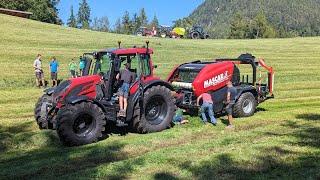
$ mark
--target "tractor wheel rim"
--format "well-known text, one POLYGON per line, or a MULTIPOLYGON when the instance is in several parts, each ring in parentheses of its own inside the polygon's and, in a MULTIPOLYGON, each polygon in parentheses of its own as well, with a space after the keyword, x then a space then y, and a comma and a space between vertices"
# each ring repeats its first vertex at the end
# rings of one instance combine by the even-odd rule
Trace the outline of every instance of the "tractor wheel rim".
POLYGON ((163 96, 153 96, 146 105, 145 111, 145 115, 146 119, 149 123, 153 125, 157 125, 161 123, 165 118, 167 113, 167 105, 165 101, 162 97, 163 96))
POLYGON ((87 114, 80 114, 75 120, 73 126, 73 130, 76 135, 82 137, 87 135, 91 133, 94 128, 95 123, 94 119, 91 115, 87 114))
POLYGON ((244 113, 249 114, 252 110, 253 106, 253 102, 247 99, 243 102, 243 109, 244 113))

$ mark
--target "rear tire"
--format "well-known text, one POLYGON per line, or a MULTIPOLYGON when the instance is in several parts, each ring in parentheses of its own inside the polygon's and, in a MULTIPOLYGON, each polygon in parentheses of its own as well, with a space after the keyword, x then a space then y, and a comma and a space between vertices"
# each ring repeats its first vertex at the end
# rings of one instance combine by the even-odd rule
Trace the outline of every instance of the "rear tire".
POLYGON ((162 131, 171 127, 171 123, 173 118, 175 109, 176 109, 175 105, 175 101, 169 89, 163 86, 157 85, 159 86, 154 86, 146 90, 144 97, 143 110, 142 112, 139 103, 136 104, 133 117, 133 128, 136 132, 141 133, 149 133, 162 131))
POLYGON ((57 120, 57 132, 61 141, 68 146, 76 146, 88 144, 96 142, 104 135, 102 133, 105 129, 106 121, 104 111, 103 113, 102 109, 95 104, 88 102, 83 102, 78 104, 72 105, 68 105, 62 108, 58 111, 57 120))
POLYGON ((52 97, 46 94, 45 94, 40 97, 35 105, 34 114, 35 119, 39 127, 39 129, 48 129, 49 125, 47 118, 41 114, 41 110, 42 104, 47 102, 50 103, 52 102, 51 98, 52 97))
POLYGON ((191 34, 191 38, 194 39, 199 39, 200 38, 200 34, 197 32, 192 32, 191 34))
POLYGON ((136 35, 141 37, 142 35, 143 37, 143 32, 140 32, 140 31, 136 33, 136 35))
POLYGON ((247 92, 242 94, 236 103, 233 108, 233 116, 237 118, 238 117, 247 117, 252 116, 255 112, 257 106, 257 102, 253 94, 249 92, 247 92))

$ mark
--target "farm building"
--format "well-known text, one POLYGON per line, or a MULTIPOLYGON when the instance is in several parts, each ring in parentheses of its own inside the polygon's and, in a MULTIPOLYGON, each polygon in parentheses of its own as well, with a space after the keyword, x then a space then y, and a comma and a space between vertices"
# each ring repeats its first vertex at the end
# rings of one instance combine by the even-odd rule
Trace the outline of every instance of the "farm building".
POLYGON ((28 12, 15 10, 0 8, 0 12, 1 14, 5 14, 9 15, 16 16, 24 18, 28 18, 33 14, 30 12, 28 12))

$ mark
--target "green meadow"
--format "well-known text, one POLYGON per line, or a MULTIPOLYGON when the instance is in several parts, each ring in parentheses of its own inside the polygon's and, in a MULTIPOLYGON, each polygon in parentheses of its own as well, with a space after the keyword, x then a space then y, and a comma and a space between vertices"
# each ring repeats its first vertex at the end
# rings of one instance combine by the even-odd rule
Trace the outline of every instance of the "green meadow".
POLYGON ((74 29, 4 15, 0 15, 0 179, 51 179, 55 178, 74 179, 86 179, 90 178, 105 179, 271 179, 320 179, 320 37, 283 39, 235 40, 197 40, 146 38, 74 29), (33 118, 33 107, 43 90, 35 88, 34 75, 32 65, 37 53, 43 54, 43 63, 46 79, 49 79, 48 67, 50 56, 56 56, 60 63, 60 78, 67 79, 68 75, 67 65, 73 57, 78 57, 84 53, 106 48, 116 47, 119 39, 124 47, 130 47, 134 45, 143 45, 146 40, 150 40, 150 46, 154 49, 153 62, 158 65, 155 73, 163 79, 175 65, 197 59, 211 59, 221 57, 237 57, 242 53, 248 52, 265 59, 268 64, 275 68, 275 98, 260 105, 257 112, 253 117, 236 119, 234 132, 225 130, 226 117, 220 117, 217 127, 201 124, 199 117, 188 117, 191 122, 187 125, 177 126, 165 131, 151 134, 117 133, 110 134, 108 138, 97 143, 79 147, 65 147, 61 145, 55 131, 39 130, 33 118))

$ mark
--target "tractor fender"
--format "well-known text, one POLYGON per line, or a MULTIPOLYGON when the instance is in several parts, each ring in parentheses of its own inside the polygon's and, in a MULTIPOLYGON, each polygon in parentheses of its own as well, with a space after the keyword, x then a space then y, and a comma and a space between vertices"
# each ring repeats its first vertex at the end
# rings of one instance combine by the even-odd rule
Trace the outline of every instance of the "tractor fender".
MULTIPOLYGON (((137 103, 138 103, 141 93, 138 89, 133 95, 129 96, 128 100, 129 104, 128 102, 127 113, 127 121, 131 121, 133 116, 134 108, 136 104, 137 103)), ((160 80, 154 80, 150 81, 145 84, 144 85, 144 92, 148 89, 154 86, 159 86, 157 85, 164 86, 172 91, 174 91, 174 88, 168 82, 160 80)))
POLYGON ((53 88, 49 88, 45 90, 44 89, 44 93, 50 96, 53 94, 56 88, 55 87, 53 88))
POLYGON ((72 104, 72 105, 76 104, 80 102, 87 101, 89 101, 89 98, 86 96, 70 96, 72 97, 68 97, 66 100, 67 105, 68 104, 72 104))
POLYGON ((250 86, 246 86, 248 87, 241 87, 241 89, 238 89, 236 99, 237 102, 238 100, 242 94, 247 92, 251 92, 256 99, 258 98, 257 96, 258 94, 255 88, 256 87, 250 86))

